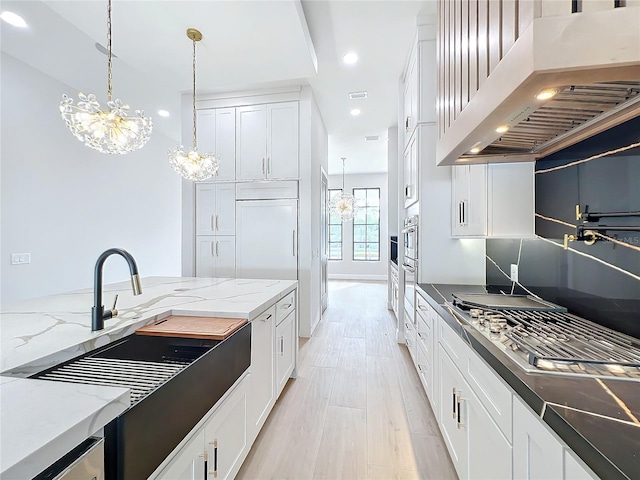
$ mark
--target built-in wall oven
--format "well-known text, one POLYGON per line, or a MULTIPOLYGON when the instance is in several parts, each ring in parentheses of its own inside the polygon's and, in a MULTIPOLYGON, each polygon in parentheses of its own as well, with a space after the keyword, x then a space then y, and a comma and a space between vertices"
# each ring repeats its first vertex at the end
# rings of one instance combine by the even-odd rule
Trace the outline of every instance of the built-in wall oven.
POLYGON ((404 259, 402 267, 404 278, 404 295, 405 311, 409 314, 409 319, 412 323, 414 320, 413 314, 414 310, 415 286, 417 281, 418 263, 418 215, 405 218, 404 227, 402 231, 404 248, 404 259))

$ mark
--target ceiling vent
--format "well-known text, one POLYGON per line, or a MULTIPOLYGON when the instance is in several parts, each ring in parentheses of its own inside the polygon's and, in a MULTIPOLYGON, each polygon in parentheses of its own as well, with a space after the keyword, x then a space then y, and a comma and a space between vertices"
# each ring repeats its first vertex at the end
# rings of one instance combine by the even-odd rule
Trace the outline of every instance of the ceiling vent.
POLYGON ((366 91, 361 91, 359 92, 350 92, 349 94, 349 98, 353 100, 354 99, 360 99, 367 98, 368 94, 368 92, 366 91))
POLYGON ((371 135, 369 136, 365 136, 365 140, 368 141, 378 141, 380 137, 379 135, 371 135))

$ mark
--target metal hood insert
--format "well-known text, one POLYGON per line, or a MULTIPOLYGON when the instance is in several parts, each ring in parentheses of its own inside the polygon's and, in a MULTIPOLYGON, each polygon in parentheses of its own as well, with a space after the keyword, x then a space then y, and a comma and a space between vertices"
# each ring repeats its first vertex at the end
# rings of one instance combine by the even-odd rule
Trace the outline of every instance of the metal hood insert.
MULTIPOLYGON (((484 80, 475 79, 478 87, 474 93, 469 86, 468 103, 461 102, 460 111, 438 116, 444 123, 437 146, 437 164, 442 165, 534 161, 640 115, 640 4, 625 2, 598 2, 607 8, 595 11, 570 12, 577 3, 565 0, 531 0, 536 10, 531 21, 493 67, 488 61, 490 72, 484 80), (549 4, 556 8, 568 8, 568 13, 548 12, 549 4), (553 95, 547 99, 537 99, 538 94, 550 90, 553 95)), ((453 94, 439 87, 440 105, 446 105, 446 98, 453 94)), ((474 84, 471 77, 469 82, 462 81, 461 86, 474 84)), ((467 74, 475 75, 471 67, 467 74)), ((476 39, 469 38, 469 46, 476 39)), ((588 2, 578 2, 586 7, 588 2)))

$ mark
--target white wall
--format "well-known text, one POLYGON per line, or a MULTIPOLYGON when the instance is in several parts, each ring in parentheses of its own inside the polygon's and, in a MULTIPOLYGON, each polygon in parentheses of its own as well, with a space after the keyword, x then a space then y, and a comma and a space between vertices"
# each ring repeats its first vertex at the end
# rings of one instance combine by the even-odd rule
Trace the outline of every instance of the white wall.
MULTIPOLYGON (((83 145, 67 129, 59 114, 58 103, 63 93, 76 94, 74 89, 3 53, 1 84, 1 245, 1 303, 8 304, 23 299, 93 286, 93 269, 98 255, 109 247, 123 247, 136 258, 141 275, 180 275, 180 178, 167 163, 167 151, 175 141, 155 132, 144 149, 122 156, 105 155, 83 145), (31 253, 31 263, 27 265, 10 265, 10 253, 31 253)), ((116 258, 107 260, 104 271, 105 283, 128 279, 129 275, 125 260, 116 258)))
MULTIPOLYGON (((388 213, 388 200, 387 173, 377 173, 375 174, 359 174, 345 175, 345 192, 352 193, 352 188, 380 188, 380 203, 381 207, 380 214, 380 261, 353 261, 353 221, 343 223, 343 261, 330 260, 328 268, 329 279, 383 280, 387 280, 387 272, 389 256, 388 213)), ((328 175, 328 181, 329 189, 337 189, 342 188, 342 174, 338 175, 328 175)))

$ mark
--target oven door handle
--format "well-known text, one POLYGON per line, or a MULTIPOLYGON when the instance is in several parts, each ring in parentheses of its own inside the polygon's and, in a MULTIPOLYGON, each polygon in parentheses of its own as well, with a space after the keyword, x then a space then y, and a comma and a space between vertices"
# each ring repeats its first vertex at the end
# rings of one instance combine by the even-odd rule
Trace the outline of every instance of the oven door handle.
POLYGON ((403 269, 407 271, 412 274, 416 273, 415 272, 415 268, 405 263, 402 264, 403 269))
POLYGON ((414 226, 412 227, 405 228, 401 230, 401 233, 405 234, 408 233, 413 233, 417 231, 417 227, 414 226))

